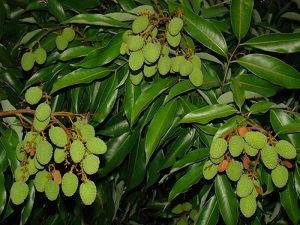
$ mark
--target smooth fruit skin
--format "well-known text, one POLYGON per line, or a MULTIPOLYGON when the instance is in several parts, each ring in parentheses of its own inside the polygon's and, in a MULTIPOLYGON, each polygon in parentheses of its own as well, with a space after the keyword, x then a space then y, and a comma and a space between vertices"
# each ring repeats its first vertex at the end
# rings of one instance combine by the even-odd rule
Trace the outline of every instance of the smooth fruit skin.
POLYGON ((57 49, 61 51, 65 50, 66 49, 68 45, 68 40, 62 35, 58 35, 60 36, 57 36, 55 41, 56 43, 57 49))
POLYGON ((44 48, 39 48, 34 51, 35 59, 36 62, 41 65, 42 64, 46 61, 47 57, 47 53, 44 48))
POLYGON ((62 33, 62 34, 69 43, 71 41, 74 40, 76 34, 74 30, 72 28, 68 27, 64 29, 62 33))
POLYGON ((31 52, 27 52, 25 53, 24 53, 21 59, 21 66, 24 71, 28 71, 32 69, 34 65, 35 61, 35 55, 31 52))
POLYGON ((38 87, 30 87, 25 93, 25 98, 28 104, 33 105, 37 104, 41 99, 43 94, 41 89, 38 87))

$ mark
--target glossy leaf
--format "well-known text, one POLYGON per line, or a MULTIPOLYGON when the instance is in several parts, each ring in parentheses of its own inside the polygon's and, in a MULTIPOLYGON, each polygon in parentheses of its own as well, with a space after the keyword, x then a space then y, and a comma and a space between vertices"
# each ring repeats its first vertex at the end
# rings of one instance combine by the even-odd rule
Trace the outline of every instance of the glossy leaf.
POLYGON ((257 37, 255 37, 241 44, 242 45, 250 46, 250 47, 263 50, 265 51, 283 53, 292 53, 299 52, 300 50, 300 33, 273 33, 271 34, 264 35, 257 37))
POLYGON ((246 125, 247 123, 247 119, 242 116, 237 115, 229 119, 221 126, 220 127, 216 133, 214 137, 214 138, 221 137, 227 133, 235 128, 239 127, 237 126, 246 125))
POLYGON ((230 10, 230 15, 231 23, 233 30, 234 33, 238 40, 239 41, 241 41, 246 35, 249 29, 252 15, 252 11, 254 6, 254 0, 232 0, 230 10))
POLYGON ((294 183, 295 189, 297 193, 298 197, 299 200, 300 198, 300 169, 298 165, 295 166, 294 179, 294 183))
POLYGON ((35 200, 35 193, 36 191, 34 186, 34 182, 35 181, 31 180, 27 183, 29 187, 29 193, 25 202, 24 208, 22 209, 21 216, 21 223, 24 224, 26 223, 30 216, 32 211, 35 200))
POLYGON ((259 77, 267 80, 272 83, 282 86, 286 88, 300 88, 300 73, 295 69, 289 65, 282 61, 276 58, 267 55, 261 54, 249 54, 242 57, 235 61, 259 77))
MULTIPOLYGON (((15 65, 15 61, 12 57, 8 50, 7 50, 5 46, 3 46, 0 42, 0 63, 1 63, 3 67, 14 67, 15 65)), ((0 13, 1 11, 1 2, 0 4, 0 13)), ((1 24, 1 20, 0 22, 1 24)), ((1 30, 0 32, 1 34, 1 30)))
POLYGON ((20 94, 22 90, 23 85, 19 79, 18 78, 22 76, 19 70, 14 68, 10 68, 0 67, 0 81, 4 83, 10 87, 17 95, 21 95, 20 94))
POLYGON ((167 130, 171 125, 173 121, 174 113, 176 112, 177 102, 178 101, 174 100, 168 103, 164 106, 159 109, 150 123, 149 128, 146 135, 145 142, 146 164, 148 163, 150 158, 154 152, 156 148, 157 148, 161 138, 165 133, 167 130))
POLYGON ((219 206, 220 213, 225 223, 226 224, 230 225, 234 225, 238 223, 239 207, 237 197, 235 193, 233 191, 230 182, 225 174, 221 175, 217 175, 215 179, 215 190, 219 206))
POLYGON ((89 69, 81 68, 71 72, 60 78, 54 85, 52 89, 50 94, 52 94, 57 91, 63 88, 77 84, 89 83, 94 80, 102 78, 106 76, 112 72, 112 70, 108 68, 103 67, 99 67, 97 68, 89 69))
POLYGON ((2 147, 0 150, 0 174, 3 173, 4 173, 4 172, 7 168, 9 164, 8 158, 7 157, 6 152, 2 147))
POLYGON ((175 97, 179 95, 192 90, 195 89, 195 86, 191 84, 191 82, 187 79, 188 80, 184 80, 180 82, 179 82, 171 88, 170 89, 169 93, 167 97, 164 102, 166 102, 165 103, 169 101, 175 97))
POLYGON ((100 130, 97 131, 97 134, 99 134, 107 136, 119 136, 122 134, 130 131, 129 124, 127 120, 124 116, 122 110, 121 112, 111 117, 102 125, 100 130))
POLYGON ((76 47, 72 47, 68 48, 60 54, 59 59, 63 61, 65 61, 76 58, 83 57, 87 55, 93 50, 93 48, 86 46, 78 46, 76 47))
POLYGON ((66 17, 65 12, 63 8, 60 3, 56 0, 48 0, 47 2, 48 4, 48 8, 50 13, 61 23, 66 20, 66 17))
POLYGON ((129 11, 137 7, 136 6, 136 5, 134 1, 132 0, 119 0, 118 3, 125 11, 129 11))
POLYGON ((274 102, 264 101, 260 101, 262 102, 257 102, 250 107, 249 112, 250 114, 265 113, 273 106, 276 105, 274 102))
POLYGON ((7 194, 5 186, 5 177, 3 172, 1 172, 0 175, 0 213, 1 215, 6 205, 7 198, 7 194))
POLYGON ((232 77, 232 82, 230 86, 231 90, 232 90, 233 96, 235 102, 239 108, 240 110, 245 101, 245 92, 241 84, 237 79, 233 78, 232 77))
POLYGON ((202 8, 201 18, 202 17, 207 19, 208 18, 223 17, 228 11, 228 10, 225 6, 221 5, 215 5, 217 6, 212 6, 207 8, 205 7, 202 8))
POLYGON ((161 150, 157 152, 156 152, 149 162, 147 166, 147 185, 145 186, 149 187, 153 185, 159 179, 160 175, 160 174, 158 170, 159 166, 163 163, 164 158, 164 154, 162 150, 161 150))
POLYGON ((204 124, 209 122, 214 119, 225 117, 233 114, 237 112, 238 111, 234 108, 228 105, 218 104, 214 104, 216 105, 209 105, 193 111, 184 116, 180 122, 181 123, 199 123, 204 124))
POLYGON ((292 124, 283 125, 277 132, 277 134, 281 134, 292 133, 300 132, 300 123, 290 123, 292 124))
POLYGON ((195 225, 216 225, 219 219, 219 208, 218 201, 216 195, 213 195, 204 205, 197 217, 197 220, 195 221, 195 225))

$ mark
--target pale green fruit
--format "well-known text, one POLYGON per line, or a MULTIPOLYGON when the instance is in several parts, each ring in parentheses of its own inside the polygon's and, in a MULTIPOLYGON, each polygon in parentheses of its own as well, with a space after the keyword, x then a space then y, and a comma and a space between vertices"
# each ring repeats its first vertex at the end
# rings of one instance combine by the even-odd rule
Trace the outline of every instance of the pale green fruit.
POLYGON ((174 59, 174 60, 171 65, 171 69, 175 72, 179 72, 181 65, 185 62, 186 58, 185 60, 184 56, 180 55, 181 56, 176 56, 174 59))
POLYGON ((83 204, 88 205, 90 205, 95 201, 97 192, 96 186, 94 182, 90 180, 89 179, 86 183, 82 183, 80 186, 79 191, 80 196, 83 203, 83 204))
POLYGON ((153 63, 158 60, 158 59, 160 55, 160 45, 152 43, 148 43, 142 48, 144 49, 142 49, 145 60, 149 62, 149 63, 153 63))
POLYGON ((25 93, 25 99, 28 104, 33 105, 37 104, 41 99, 43 94, 41 89, 40 88, 36 86, 37 87, 30 87, 25 93))
POLYGON ((74 30, 72 28, 68 27, 66 29, 65 27, 62 33, 62 37, 63 35, 65 39, 69 42, 73 40, 74 40, 76 34, 74 30))
POLYGON ((257 155, 259 150, 250 146, 248 143, 245 143, 244 149, 245 151, 248 155, 253 157, 257 155))
POLYGON ((79 163, 83 158, 85 153, 85 149, 83 143, 79 140, 74 140, 71 145, 70 150, 70 155, 74 163, 79 163))
POLYGON ((37 159, 40 164, 45 165, 49 163, 52 157, 53 153, 53 148, 51 144, 47 141, 40 141, 36 146, 36 155, 37 159))
POLYGON ((24 71, 28 71, 32 69, 34 65, 35 61, 35 57, 34 53, 30 52, 25 52, 27 53, 24 53, 21 59, 21 66, 24 71))
POLYGON ((122 41, 120 49, 120 53, 121 55, 125 55, 126 53, 127 45, 124 41, 123 43, 122 41))
POLYGON ((38 172, 37 172, 35 176, 34 181, 35 189, 39 192, 44 192, 46 183, 50 178, 49 172, 45 170, 43 170, 38 172))
POLYGON ((281 165, 278 165, 275 169, 271 171, 271 178, 275 186, 279 188, 283 188, 287 183, 288 179, 288 171, 286 167, 281 165))
POLYGON ((218 165, 214 164, 209 160, 207 161, 206 161, 203 167, 203 176, 205 179, 210 180, 215 177, 215 176, 218 172, 218 165))
POLYGON ((243 197, 245 197, 251 194, 252 190, 253 192, 254 185, 253 181, 249 178, 247 174, 243 174, 239 180, 238 180, 236 189, 237 193, 238 196, 242 198, 243 197))
POLYGON ((132 25, 132 29, 133 33, 137 34, 144 31, 148 27, 149 21, 148 16, 146 15, 142 15, 144 16, 138 16, 134 21, 132 25))
POLYGON ((95 130, 93 126, 89 124, 86 124, 82 125, 80 129, 80 133, 82 141, 86 141, 95 136, 95 130))
POLYGON ((180 44, 181 39, 181 35, 179 32, 176 36, 172 36, 168 31, 166 37, 168 44, 169 42, 169 45, 175 48, 176 47, 180 44))
POLYGON ((128 61, 130 69, 134 71, 137 71, 138 70, 143 66, 144 62, 144 55, 142 51, 140 50, 138 51, 132 52, 130 56, 129 57, 129 61, 128 61))
POLYGON ((203 74, 200 68, 195 66, 194 65, 193 70, 189 75, 189 79, 192 84, 196 87, 198 87, 202 85, 203 83, 203 74))
POLYGON ((82 161, 83 168, 85 172, 85 173, 90 175, 94 174, 98 171, 100 163, 99 157, 95 155, 91 154, 90 154, 86 156, 82 161))
POLYGON ((238 161, 231 161, 225 171, 229 179, 235 182, 239 180, 242 175, 243 171, 243 169, 242 164, 238 161))
POLYGON ((219 158, 212 158, 210 155, 210 161, 211 159, 212 163, 217 164, 221 163, 224 159, 224 155, 223 155, 219 158))
POLYGON ((199 67, 201 69, 202 66, 201 61, 201 60, 198 55, 192 55, 191 59, 192 57, 191 61, 193 65, 194 66, 199 67))
POLYGON ((296 157, 296 152, 297 154, 295 147, 289 142, 285 140, 280 140, 275 144, 275 148, 278 154, 279 155, 285 159, 292 159, 296 157))
POLYGON ((210 155, 211 157, 217 159, 215 158, 219 158, 222 157, 225 153, 227 149, 227 141, 225 139, 221 138, 216 138, 212 143, 210 149, 210 155))
POLYGON ((192 63, 193 62, 188 61, 190 60, 185 60, 182 64, 179 69, 179 72, 181 76, 188 76, 192 72, 194 67, 192 63))
POLYGON ((144 41, 143 37, 139 36, 140 35, 136 35, 131 37, 130 38, 127 42, 127 46, 130 51, 136 51, 142 49, 143 45, 144 45, 144 41))
POLYGON ((61 164, 60 163, 64 162, 66 155, 65 149, 61 148, 55 148, 54 153, 54 159, 55 163, 61 164))
POLYGON ((257 149, 261 149, 265 147, 267 144, 267 137, 263 134, 257 131, 248 131, 244 136, 245 141, 252 147, 257 149))
POLYGON ((12 202, 16 205, 19 205, 23 203, 27 197, 29 192, 29 188, 27 184, 25 182, 21 181, 15 181, 11 187, 10 192, 10 198, 12 202))
POLYGON ((267 168, 272 170, 273 168, 274 170, 278 163, 278 156, 276 151, 274 147, 272 146, 265 146, 261 151, 261 159, 263 163, 267 168))
POLYGON ((38 171, 37 167, 36 167, 34 162, 34 158, 30 157, 28 158, 28 162, 26 166, 27 166, 28 172, 30 175, 33 175, 37 173, 38 171))
POLYGON ((68 41, 65 36, 61 35, 58 35, 56 38, 55 42, 56 42, 57 49, 61 51, 65 50, 66 49, 68 45, 68 41))
POLYGON ((189 202, 184 202, 183 204, 182 202, 182 207, 184 211, 188 211, 192 210, 193 207, 191 203, 189 202))
POLYGON ((161 75, 165 75, 168 74, 169 70, 170 72, 171 66, 171 60, 169 56, 165 55, 166 56, 161 56, 158 62, 158 70, 161 75))
POLYGON ((251 196, 247 196, 240 199, 240 205, 239 203, 240 209, 241 211, 244 216, 248 218, 252 216, 255 212, 257 207, 256 199, 251 196))
POLYGON ((91 138, 86 142, 86 146, 88 150, 89 151, 94 154, 104 154, 107 150, 107 146, 103 140, 97 137, 93 137, 91 138))
POLYGON ((54 144, 59 147, 64 147, 68 142, 68 138, 66 132, 60 127, 51 127, 49 130, 49 137, 53 144, 54 144))
POLYGON ((23 161, 26 155, 26 153, 24 149, 25 149, 24 142, 25 141, 21 141, 17 144, 16 149, 16 157, 19 161, 23 161))
POLYGON ((51 106, 50 108, 49 104, 45 103, 40 103, 37 107, 35 113, 36 120, 37 119, 41 122, 42 122, 49 118, 51 113, 51 106))
POLYGON ((176 17, 172 19, 171 20, 168 27, 168 32, 171 33, 169 34, 173 36, 178 35, 178 34, 182 28, 183 26, 183 20, 181 18, 177 17, 176 17))
POLYGON ((231 137, 229 142, 229 146, 228 146, 230 154, 234 157, 238 157, 242 152, 244 148, 245 144, 245 143, 244 139, 240 136, 239 135, 235 135, 231 137))
POLYGON ((35 59, 36 62, 41 65, 42 64, 46 61, 47 57, 47 53, 45 49, 43 48, 39 48, 34 51, 35 59))
POLYGON ((151 77, 155 75, 157 70, 157 65, 155 64, 150 65, 144 64, 143 69, 143 73, 145 77, 151 77))
POLYGON ((59 194, 59 192, 60 188, 58 183, 53 180, 48 180, 47 182, 46 180, 45 187, 44 191, 47 198, 51 201, 52 201, 56 200, 59 194))
POLYGON ((64 174, 62 178, 62 182, 61 185, 63 193, 68 197, 70 197, 74 195, 78 187, 78 183, 79 183, 77 175, 73 174, 75 173, 68 172, 64 174))
POLYGON ((27 169, 25 168, 27 167, 23 167, 23 166, 21 167, 17 167, 14 172, 14 177, 15 181, 21 181, 26 182, 29 178, 30 175, 27 169))
POLYGON ((138 73, 130 73, 130 79, 132 84, 134 85, 138 85, 142 82, 144 74, 143 76, 143 72, 139 71, 138 73))
POLYGON ((35 130, 39 132, 44 130, 46 128, 50 121, 50 117, 49 117, 45 120, 41 122, 42 121, 40 121, 35 117, 34 116, 33 126, 35 130))
POLYGON ((171 211, 173 214, 180 214, 184 211, 182 205, 183 204, 178 204, 174 206, 171 211))

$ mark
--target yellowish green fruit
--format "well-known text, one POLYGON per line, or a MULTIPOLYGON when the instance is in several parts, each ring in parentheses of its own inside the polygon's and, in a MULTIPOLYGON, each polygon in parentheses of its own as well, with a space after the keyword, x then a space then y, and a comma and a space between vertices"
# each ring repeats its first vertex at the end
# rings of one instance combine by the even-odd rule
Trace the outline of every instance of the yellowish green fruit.
POLYGON ((44 170, 37 172, 34 179, 34 183, 35 189, 39 192, 44 192, 45 188, 46 182, 50 179, 49 172, 45 170, 44 170))
POLYGON ((176 56, 174 59, 174 60, 171 65, 171 69, 175 72, 179 72, 181 65, 184 64, 184 63, 186 60, 184 56, 180 55, 181 56, 176 56))
POLYGON ((176 36, 172 36, 168 31, 166 37, 168 44, 169 42, 169 45, 175 48, 176 47, 180 44, 181 39, 181 35, 179 32, 176 36))
POLYGON ((55 40, 56 45, 58 50, 62 51, 66 49, 68 45, 68 41, 65 36, 61 35, 58 35, 55 40))
POLYGON ((59 194, 59 192, 60 188, 58 183, 53 180, 48 180, 47 182, 46 180, 45 187, 44 191, 47 198, 51 201, 52 201, 56 200, 59 194))
POLYGON ((36 154, 33 158, 34 166, 37 170, 41 170, 44 169, 44 166, 39 163, 37 159, 36 154))
POLYGON ((218 172, 218 165, 217 165, 213 163, 209 160, 207 161, 206 161, 203 167, 203 176, 206 180, 210 180, 215 177, 215 176, 218 172))
POLYGON ((34 116, 33 126, 35 130, 39 132, 44 130, 46 128, 50 121, 50 117, 49 117, 45 120, 41 122, 42 121, 40 121, 35 117, 34 116))
POLYGON ((107 146, 105 142, 101 139, 97 137, 93 137, 91 138, 86 142, 86 146, 88 150, 89 151, 94 154, 104 154, 107 150, 107 146))
POLYGON ((30 132, 27 132, 24 138, 25 145, 27 145, 29 141, 29 143, 34 143, 35 143, 35 144, 40 142, 42 139, 41 134, 40 136, 38 132, 28 131, 30 132))
POLYGON ((245 143, 244 149, 247 154, 248 155, 253 157, 257 155, 259 150, 250 146, 248 143, 245 143))
POLYGON ((132 30, 127 30, 123 33, 122 37, 122 41, 127 44, 128 40, 133 36, 132 34, 132 30))
POLYGON ((84 141, 86 141, 95 136, 95 130, 93 126, 89 124, 84 124, 80 129, 81 139, 84 141))
POLYGON ((54 153, 54 162, 59 164, 63 162, 64 162, 66 155, 65 149, 63 148, 55 148, 54 153))
POLYGON ((29 192, 29 188, 27 184, 25 182, 21 181, 17 181, 13 183, 10 190, 10 198, 12 202, 16 205, 19 205, 23 203, 27 197, 29 192))
POLYGON ((156 64, 152 64, 150 65, 144 64, 143 69, 143 73, 145 77, 151 77, 155 75, 157 70, 157 66, 156 64))
POLYGON ((14 172, 14 177, 15 181, 21 181, 26 182, 29 178, 30 175, 26 167, 22 166, 23 167, 17 167, 14 172))
POLYGON ((53 153, 53 148, 51 144, 47 141, 40 141, 36 146, 36 155, 37 159, 40 164, 45 165, 49 163, 52 157, 53 153))
POLYGON ((94 182, 90 180, 89 180, 85 183, 81 183, 79 190, 79 192, 82 202, 86 205, 90 205, 95 201, 97 192, 96 186, 94 182))
POLYGON ((153 63, 158 60, 158 59, 160 55, 160 45, 152 43, 148 43, 142 48, 144 49, 142 49, 145 60, 146 60, 150 63, 153 63))
POLYGON ((274 170, 278 163, 278 155, 274 147, 269 145, 265 147, 261 150, 261 159, 263 163, 267 168, 272 170, 273 168, 274 170))
POLYGON ((51 127, 49 130, 49 137, 53 144, 54 144, 59 147, 64 147, 68 142, 68 140, 66 132, 60 127, 51 127))
POLYGON ((127 42, 127 46, 130 51, 136 51, 142 49, 143 45, 144 45, 144 41, 143 37, 139 36, 140 35, 136 35, 131 37, 130 38, 127 42))
POLYGON ((51 107, 46 103, 40 103, 37 107, 35 112, 35 116, 38 120, 42 122, 43 121, 44 121, 50 117, 51 111, 51 107))
POLYGON ((73 174, 75 173, 68 172, 63 175, 61 186, 63 193, 68 197, 70 197, 74 195, 78 187, 78 183, 79 183, 77 175, 73 174))
POLYGON ((251 196, 247 196, 240 199, 240 205, 239 203, 240 209, 243 215, 247 218, 251 217, 255 213, 257 206, 256 199, 251 196))
POLYGON ((63 35, 65 39, 69 42, 73 40, 74 40, 76 34, 74 30, 72 28, 68 27, 66 29, 65 27, 62 33, 62 37, 63 35))
POLYGON ((25 141, 21 141, 17 144, 16 149, 16 157, 19 161, 23 161, 26 155, 26 153, 24 149, 25 149, 24 142, 25 141))
POLYGON ((143 52, 140 50, 138 51, 132 52, 130 56, 129 57, 129 61, 128 61, 130 69, 134 71, 137 71, 138 70, 143 66, 144 62, 145 61, 143 52))
POLYGON ((223 155, 219 158, 212 158, 210 155, 210 161, 211 159, 212 163, 217 164, 221 163, 224 159, 224 155, 223 155))
POLYGON ((195 66, 194 65, 193 70, 189 75, 189 79, 192 84, 196 87, 200 87, 203 83, 203 74, 200 68, 195 66))
POLYGON ((25 52, 27 53, 24 53, 21 59, 21 66, 24 71, 28 71, 32 69, 34 65, 35 61, 35 57, 34 53, 30 52, 25 52))
POLYGON ((239 135, 235 135, 231 137, 229 142, 229 146, 228 146, 230 154, 234 157, 238 157, 242 152, 244 148, 245 144, 245 143, 244 139, 240 136, 239 135))
POLYGON ((85 173, 90 175, 94 174, 98 171, 100 163, 99 157, 95 155, 91 154, 90 154, 86 156, 82 161, 83 168, 85 172, 85 173))
POLYGON ((201 60, 199 56, 197 55, 192 55, 191 60, 191 61, 193 65, 194 66, 199 67, 201 70, 202 65, 201 64, 201 60))
POLYGON ((163 56, 168 56, 169 54, 169 46, 165 44, 162 46, 162 48, 161 52, 163 56))
POLYGON ((193 70, 194 67, 192 63, 190 62, 192 61, 186 60, 185 59, 184 63, 182 63, 179 69, 179 72, 181 76, 186 76, 190 75, 193 70))
POLYGON ((211 157, 217 159, 215 158, 219 158, 222 157, 225 153, 227 149, 227 141, 225 139, 221 138, 216 138, 212 143, 210 149, 210 155, 211 157))
POLYGON ((188 211, 192 210, 193 207, 191 203, 189 202, 186 202, 182 203, 183 212, 184 211, 188 212, 188 211))
POLYGON ((144 76, 142 71, 137 71, 137 74, 136 72, 134 73, 130 73, 130 80, 133 85, 138 85, 142 82, 143 78, 143 76, 144 76))
POLYGON ((267 137, 263 134, 257 131, 248 131, 244 136, 245 141, 252 147, 257 149, 261 149, 265 147, 267 144, 267 137))
POLYGON ((278 154, 279 155, 285 159, 292 159, 296 157, 296 152, 297 154, 295 147, 289 142, 285 140, 280 140, 275 144, 275 148, 278 154))
POLYGON ((42 94, 43 94, 41 89, 38 87, 30 87, 25 93, 25 99, 28 104, 33 105, 37 104, 41 99, 42 98, 42 94))
POLYGON ((161 56, 158 62, 158 70, 161 75, 167 75, 171 68, 171 60, 169 56, 167 55, 163 56, 161 56))
POLYGON ((127 45, 124 41, 123 43, 122 41, 120 49, 120 53, 121 55, 125 55, 126 53, 127 45))
POLYGON ((231 161, 225 171, 227 176, 228 176, 229 179, 235 182, 239 180, 242 175, 243 171, 243 169, 242 164, 238 161, 231 161))
POLYGON ((236 188, 237 195, 242 198, 247 196, 250 195, 253 190, 254 186, 253 181, 249 178, 247 174, 243 174, 239 180, 238 180, 236 188))
POLYGON ((271 171, 271 178, 273 182, 276 187, 280 188, 284 187, 287 183, 288 179, 288 171, 286 167, 281 165, 278 165, 276 168, 271 171))
POLYGON ((31 175, 33 175, 37 173, 38 171, 37 167, 36 167, 34 162, 34 158, 30 157, 29 157, 27 162, 27 166, 26 164, 28 171, 28 173, 31 175))
POLYGON ((183 26, 183 20, 181 18, 177 17, 176 17, 172 19, 171 20, 168 27, 168 32, 171 33, 169 34, 173 36, 178 35, 178 34, 182 28, 183 26))
POLYGON ((148 27, 149 21, 148 16, 146 15, 142 15, 144 16, 138 16, 134 21, 132 25, 132 32, 136 34, 137 34, 144 31, 148 27))
POLYGON ((35 61, 39 64, 41 65, 42 64, 46 61, 47 57, 47 53, 45 49, 43 48, 40 48, 36 49, 33 53, 35 56, 35 61))
POLYGON ((80 140, 74 140, 71 145, 70 150, 70 155, 74 163, 78 163, 83 159, 85 152, 85 148, 83 144, 80 140))
POLYGON ((182 205, 183 204, 178 204, 174 206, 171 211, 173 214, 180 214, 184 211, 182 205))

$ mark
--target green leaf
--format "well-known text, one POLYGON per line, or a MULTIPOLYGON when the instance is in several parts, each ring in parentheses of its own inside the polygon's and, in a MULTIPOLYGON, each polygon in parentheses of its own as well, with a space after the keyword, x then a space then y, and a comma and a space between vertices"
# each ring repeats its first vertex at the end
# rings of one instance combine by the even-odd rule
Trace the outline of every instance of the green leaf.
POLYGON ((292 133, 300 132, 300 123, 290 123, 292 124, 287 124, 282 126, 277 132, 277 134, 281 134, 292 133))
POLYGON ((5 184, 5 177, 3 172, 1 172, 0 175, 0 215, 2 215, 2 213, 6 205, 7 198, 7 194, 5 184))
POLYGON ((201 210, 197 217, 197 220, 195 221, 195 225, 216 225, 219 219, 219 207, 216 195, 213 195, 205 204, 201 210))
POLYGON ((271 106, 277 105, 273 102, 267 101, 260 101, 262 102, 257 102, 251 106, 249 110, 249 114, 252 114, 265 113, 271 108, 273 107, 271 106))
MULTIPOLYGON (((9 52, 6 48, 7 47, 3 46, 0 42, 0 63, 1 63, 3 67, 13 67, 16 65, 15 61, 17 60, 14 60, 9 52)), ((1 2, 0 4, 0 11, 1 9, 1 2)), ((1 34, 1 30, 0 32, 1 34)))
POLYGON ((297 194, 293 186, 293 181, 291 173, 290 172, 289 179, 287 185, 282 189, 284 190, 279 191, 280 199, 280 201, 287 214, 294 225, 298 224, 298 222, 300 218, 300 210, 299 208, 297 194))
POLYGON ((132 0, 119 0, 118 3, 125 11, 129 11, 135 8, 136 8, 136 3, 132 0))
POLYGON ((4 82, 7 85, 18 95, 20 95, 23 87, 23 85, 19 79, 18 78, 22 77, 20 70, 14 68, 10 68, 0 67, 0 81, 4 82))
POLYGON ((159 166, 163 163, 164 158, 164 154, 162 150, 161 150, 154 154, 154 155, 149 162, 147 168, 147 183, 146 187, 148 188, 154 184, 159 179, 160 175, 159 171, 158 170, 159 166))
POLYGON ((93 49, 92 47, 84 46, 75 46, 77 47, 72 47, 68 48, 59 55, 59 59, 62 61, 67 61, 71 59, 87 56, 93 49))
POLYGON ((237 115, 229 119, 221 126, 220 127, 216 133, 214 137, 214 138, 221 137, 225 134, 231 131, 239 126, 248 124, 247 123, 247 119, 242 116, 237 115))
POLYGON ((208 18, 223 17, 228 11, 228 10, 225 6, 221 5, 214 5, 216 6, 207 7, 209 8, 203 7, 202 10, 201 17, 206 19, 208 18))
POLYGON ((169 193, 168 200, 170 202, 178 195, 181 193, 187 192, 190 187, 195 184, 199 182, 203 175, 202 173, 203 167, 204 162, 199 162, 189 166, 189 168, 185 174, 177 180, 173 187, 169 193))
MULTIPOLYGON (((7 15, 6 14, 6 10, 3 2, 0 2, 0 40, 1 40, 3 35, 4 29, 5 20, 7 15)), ((1 215, 1 210, 0 213, 1 215)))
POLYGON ((231 23, 233 30, 233 31, 239 42, 240 41, 245 37, 249 29, 252 15, 252 11, 254 6, 254 0, 233 0, 231 1, 230 14, 231 23))
POLYGON ((167 97, 164 102, 165 103, 166 103, 175 97, 179 95, 192 90, 195 89, 195 86, 187 79, 180 82, 179 82, 171 88, 170 89, 169 93, 167 97))
POLYGON ((228 56, 228 52, 227 45, 225 39, 220 31, 210 22, 195 14, 187 8, 181 4, 169 3, 180 8, 183 10, 183 18, 185 22, 184 30, 192 37, 208 48, 220 55, 226 57, 228 56))
POLYGON ((148 163, 150 158, 155 150, 157 148, 161 138, 172 124, 174 115, 176 111, 177 106, 177 102, 178 101, 174 100, 168 103, 164 106, 159 109, 152 120, 149 126, 149 128, 146 134, 145 142, 146 164, 148 163))
POLYGON ((47 1, 48 5, 48 8, 50 13, 61 23, 66 20, 66 17, 65 12, 63 8, 60 3, 56 0, 49 0, 47 1))
POLYGON ((9 163, 6 153, 5 149, 1 148, 0 151, 0 174, 4 173, 7 168, 9 164, 9 163))
POLYGON ((35 200, 35 193, 34 180, 29 180, 29 182, 27 183, 29 187, 29 193, 26 200, 24 207, 22 210, 21 215, 21 223, 24 224, 26 223, 32 212, 33 207, 35 200))
POLYGON ((141 94, 136 101, 132 110, 131 119, 130 118, 131 123, 131 127, 133 125, 135 121, 144 109, 148 107, 151 102, 162 93, 169 88, 174 85, 177 81, 177 79, 170 78, 166 78, 157 82, 151 84, 151 85, 148 89, 141 93, 141 94))
POLYGON ((295 69, 289 65, 282 61, 276 58, 267 55, 261 54, 248 54, 234 61, 238 63, 259 77, 267 80, 272 83, 282 86, 286 88, 300 88, 300 73, 295 69))
POLYGON ((107 68, 103 67, 96 67, 98 68, 89 69, 81 68, 71 72, 65 75, 59 79, 57 81, 53 86, 53 87, 50 93, 51 94, 63 88, 77 84, 89 83, 94 80, 106 77, 106 76, 112 72, 112 69, 107 68))
POLYGON ((215 190, 219 206, 219 209, 225 224, 230 225, 234 225, 238 223, 239 217, 239 207, 237 197, 235 193, 233 191, 230 182, 225 174, 221 175, 217 175, 215 179, 215 190))
POLYGON ((249 46, 253 48, 260 49, 265 51, 283 53, 292 53, 299 52, 300 50, 300 33, 274 33, 270 34, 264 35, 257 37, 255 37, 241 44, 242 46, 244 45, 249 46))
POLYGON ((225 117, 233 114, 237 112, 238 111, 234 108, 228 105, 218 104, 214 104, 216 105, 211 105, 200 108, 201 109, 194 110, 183 117, 180 123, 199 123, 204 124, 209 122, 214 119, 225 117))
POLYGON ((122 134, 130 131, 128 120, 124 117, 124 113, 125 112, 121 111, 117 114, 112 116, 102 125, 100 130, 97 131, 97 134, 106 135, 104 136, 109 136, 113 137, 114 136, 118 136, 122 134))
MULTIPOLYGON (((298 165, 296 163, 295 167, 294 178, 294 183, 295 189, 297 193, 298 197, 299 200, 300 198, 300 169, 298 165)), ((1 209, 0 211, 1 213, 1 209)))
POLYGON ((287 12, 283 14, 282 13, 281 17, 284 18, 295 21, 300 21, 300 14, 295 12, 287 12))
POLYGON ((236 78, 232 78, 232 82, 230 86, 231 90, 232 90, 233 96, 235 102, 239 108, 240 110, 245 101, 245 92, 241 84, 236 78))

